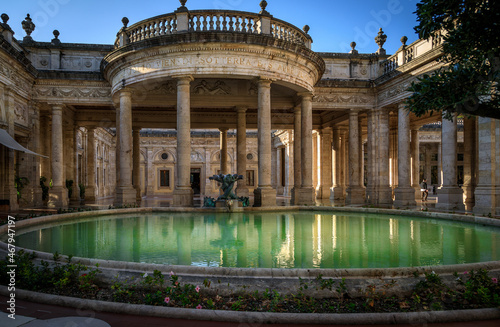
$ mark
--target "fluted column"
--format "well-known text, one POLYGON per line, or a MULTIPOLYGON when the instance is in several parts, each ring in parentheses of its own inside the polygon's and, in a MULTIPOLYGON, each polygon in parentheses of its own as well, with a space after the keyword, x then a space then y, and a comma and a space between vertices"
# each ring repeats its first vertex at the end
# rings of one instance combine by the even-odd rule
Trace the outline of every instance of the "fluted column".
POLYGON ((191 158, 191 138, 190 101, 190 84, 193 80, 193 76, 182 76, 177 79, 177 157, 176 172, 177 170, 176 183, 173 198, 173 205, 177 207, 193 207, 193 191, 190 184, 190 178, 191 168, 190 164, 191 158))
POLYGON ((474 195, 477 179, 476 173, 477 163, 476 164, 477 156, 477 130, 476 125, 477 121, 476 117, 464 118, 464 184, 461 188, 464 190, 466 210, 471 211, 475 204, 475 199, 474 195))
POLYGON ((298 95, 302 97, 301 120, 301 187, 299 193, 299 205, 313 205, 316 203, 315 198, 315 190, 313 186, 313 157, 312 124, 312 93, 306 92, 298 95))
POLYGON ((87 163, 87 175, 85 191, 85 203, 91 203, 95 202, 96 198, 96 185, 95 166, 96 162, 95 147, 95 126, 87 126, 87 143, 86 147, 87 155, 86 159, 87 163))
POLYGON ((293 148, 294 172, 294 183, 293 187, 291 191, 291 204, 295 205, 299 204, 299 190, 301 186, 301 140, 301 106, 294 107, 294 129, 293 136, 294 134, 293 143, 294 141, 293 148))
POLYGON ((134 128, 133 131, 133 185, 136 191, 136 202, 139 203, 142 201, 141 189, 140 170, 140 128, 134 128))
POLYGON ((115 205, 121 205, 135 203, 136 201, 136 191, 133 187, 132 182, 132 154, 133 150, 132 131, 132 92, 126 88, 120 91, 119 97, 120 101, 119 114, 119 120, 116 125, 119 125, 119 150, 118 155, 120 174, 120 181, 117 187, 115 198, 115 205))
POLYGON ((258 85, 258 150, 259 154, 258 163, 258 187, 254 192, 254 205, 258 207, 271 206, 276 206, 276 191, 272 188, 271 177, 272 165, 271 142, 271 80, 259 80, 258 85))
POLYGON ((363 204, 365 201, 365 190, 360 187, 360 158, 361 158, 359 149, 359 110, 350 110, 349 115, 349 186, 347 189, 347 193, 346 204, 350 205, 355 204, 363 204))
POLYGON ((236 194, 240 197, 249 197, 249 190, 247 185, 246 174, 247 162, 246 129, 246 114, 247 108, 238 107, 237 109, 236 107, 237 113, 237 173, 245 178, 237 183, 236 194))
POLYGON ((229 174, 228 167, 228 161, 227 140, 227 135, 228 129, 226 128, 221 128, 219 129, 220 133, 220 170, 222 174, 229 174))
POLYGON ((463 202, 463 193, 462 189, 458 187, 457 180, 457 117, 454 113, 452 121, 444 118, 442 120, 441 151, 442 155, 443 183, 441 187, 438 191, 438 202, 436 205, 436 209, 447 210, 465 210, 465 206, 463 202))
POLYGON ((58 208, 63 207, 67 207, 68 203, 68 197, 67 190, 65 186, 64 175, 63 133, 63 122, 62 117, 63 107, 59 105, 54 105, 52 108, 52 153, 51 157, 52 179, 53 186, 49 192, 49 206, 58 208))
POLYGON ((415 192, 411 185, 411 172, 410 139, 411 130, 410 129, 410 120, 409 111, 405 108, 404 104, 400 104, 398 110, 398 186, 395 190, 395 196, 394 207, 416 206, 415 196, 415 192))
POLYGON ((478 132, 478 142, 480 145, 478 159, 478 165, 477 186, 475 190, 475 205, 472 211, 477 215, 500 215, 500 120, 483 117, 478 117, 478 122, 477 126, 478 132))
POLYGON ((317 197, 321 199, 329 199, 332 186, 333 183, 332 178, 332 128, 328 127, 320 131, 321 141, 321 152, 320 150, 321 158, 321 183, 318 196, 317 197))
MULTIPOLYGON (((421 199, 420 184, 420 180, 419 182, 420 174, 420 154, 419 149, 420 145, 419 138, 419 133, 417 129, 411 129, 411 146, 412 168, 412 187, 415 193, 415 199, 421 199)), ((424 173, 424 178, 426 178, 429 186, 430 184, 430 174, 428 178, 424 173)))

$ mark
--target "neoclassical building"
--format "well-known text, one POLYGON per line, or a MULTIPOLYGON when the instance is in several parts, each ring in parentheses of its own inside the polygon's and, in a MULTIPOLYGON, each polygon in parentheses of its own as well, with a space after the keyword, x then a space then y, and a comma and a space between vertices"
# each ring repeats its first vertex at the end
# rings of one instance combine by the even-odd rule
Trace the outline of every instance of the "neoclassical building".
POLYGON ((400 50, 389 56, 383 47, 386 37, 381 29, 375 41, 380 47, 374 54, 359 54, 353 42, 350 53, 318 53, 311 50, 312 41, 306 25, 302 30, 267 13, 264 1, 260 13, 213 10, 189 10, 181 0, 181 6, 172 13, 151 18, 130 25, 126 17, 113 45, 75 44, 60 42, 57 30, 51 42, 36 41, 30 35, 35 27, 28 14, 22 25, 27 35, 21 40, 15 38, 6 14, 1 15, 0 33, 0 202, 11 209, 46 205, 63 208, 81 199, 78 185, 85 186, 85 203, 112 197, 117 205, 140 202, 144 196, 169 195, 173 206, 193 206, 193 198, 218 194, 217 185, 208 178, 217 173, 237 173, 245 177, 237 186, 237 195, 250 197, 254 206, 275 206, 277 196, 289 197, 295 205, 312 205, 319 199, 347 205, 414 206, 420 197, 419 183, 425 176, 437 194, 437 208, 453 211, 467 209, 479 214, 500 214, 500 122, 489 118, 457 117, 452 121, 444 120, 438 115, 417 118, 405 109, 408 86, 420 76, 440 67, 441 37, 407 44, 404 36, 400 50), (39 179, 45 176, 52 186, 44 204, 39 179), (19 190, 19 178, 24 178, 23 188, 19 190), (71 196, 68 191, 69 181, 73 183, 71 196))

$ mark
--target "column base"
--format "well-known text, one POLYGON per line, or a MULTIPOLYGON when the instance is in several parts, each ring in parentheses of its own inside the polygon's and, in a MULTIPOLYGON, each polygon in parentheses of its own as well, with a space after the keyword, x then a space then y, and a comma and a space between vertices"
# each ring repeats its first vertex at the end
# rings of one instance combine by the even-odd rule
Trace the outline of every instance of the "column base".
POLYGON ((174 190, 173 197, 173 201, 172 205, 175 207, 193 207, 194 205, 193 197, 194 195, 192 188, 188 188, 182 189, 177 188, 174 190))
POLYGON ((330 192, 330 199, 336 202, 338 202, 345 201, 344 190, 344 188, 342 187, 333 187, 330 192))
POLYGON ((346 199, 346 205, 350 205, 365 204, 365 189, 361 187, 348 187, 346 191, 347 194, 346 199))
MULTIPOLYGON (((116 206, 121 206, 129 204, 135 204, 136 202, 136 190, 131 186, 127 186, 129 187, 117 187, 116 192, 114 204, 116 206)), ((87 196, 85 196, 85 201, 87 201, 87 196)))
POLYGON ((463 185, 462 188, 464 192, 464 200, 467 212, 468 211, 472 211, 475 205, 475 201, 474 188, 472 185, 463 185))
POLYGON ((331 187, 324 186, 320 186, 316 195, 316 198, 319 199, 330 199, 331 191, 331 187))
POLYGON ((136 201, 139 205, 142 201, 142 197, 141 190, 138 186, 137 188, 134 187, 136 191, 136 201))
POLYGON ((392 188, 389 186, 379 186, 376 191, 377 195, 376 194, 377 199, 376 204, 379 205, 392 205, 393 203, 393 195, 392 188))
POLYGON ((309 187, 311 188, 300 188, 299 190, 298 205, 312 206, 316 205, 316 193, 314 187, 309 187))
POLYGON ((290 204, 293 205, 299 205, 299 194, 300 188, 294 187, 291 190, 291 200, 290 204))
POLYGON ((456 210, 465 211, 465 206, 463 202, 463 192, 461 188, 455 187, 443 187, 437 190, 438 197, 436 205, 436 209, 445 210, 456 210))
POLYGON ((94 203, 96 200, 96 190, 95 186, 86 186, 85 191, 85 196, 84 198, 86 203, 94 203))
POLYGON ((415 189, 410 187, 406 188, 399 187, 395 189, 395 195, 394 206, 397 207, 403 207, 416 206, 415 195, 415 189))
POLYGON ((56 186, 49 190, 49 194, 48 207, 53 208, 60 208, 67 207, 68 205, 68 190, 64 187, 58 186, 60 187, 56 186))
POLYGON ((263 188, 260 187, 254 190, 254 207, 272 207, 276 206, 276 192, 273 188, 269 187, 263 188))
POLYGON ((500 188, 490 187, 476 187, 474 194, 475 196, 475 205, 473 209, 474 214, 485 216, 496 215, 500 215, 500 188))

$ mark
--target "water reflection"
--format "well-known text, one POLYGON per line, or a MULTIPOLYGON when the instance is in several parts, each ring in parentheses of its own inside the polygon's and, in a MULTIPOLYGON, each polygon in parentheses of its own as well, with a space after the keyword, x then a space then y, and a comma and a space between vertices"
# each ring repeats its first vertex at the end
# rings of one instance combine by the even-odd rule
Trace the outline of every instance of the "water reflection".
POLYGON ((427 219, 413 219, 402 217, 354 214, 331 215, 315 213, 242 214, 153 214, 137 217, 102 217, 91 220, 65 224, 19 235, 16 240, 16 245, 48 252, 56 252, 78 256, 113 260, 184 265, 235 267, 299 268, 353 268, 396 267, 450 264, 500 260, 500 229, 496 228, 427 219))

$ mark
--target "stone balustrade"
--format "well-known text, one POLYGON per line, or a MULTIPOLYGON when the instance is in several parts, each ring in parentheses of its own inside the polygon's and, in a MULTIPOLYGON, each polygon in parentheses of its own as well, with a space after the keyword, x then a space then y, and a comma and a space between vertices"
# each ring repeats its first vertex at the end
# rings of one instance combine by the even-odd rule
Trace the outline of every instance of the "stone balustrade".
POLYGON ((396 53, 390 56, 379 64, 383 70, 383 74, 387 74, 396 70, 401 66, 405 64, 410 62, 418 57, 423 55, 427 53, 431 50, 435 49, 441 46, 443 38, 441 34, 436 35, 438 36, 432 38, 428 40, 420 39, 416 41, 409 45, 404 44, 396 53))
POLYGON ((277 39, 305 46, 306 48, 311 49, 312 39, 307 33, 308 28, 304 31, 286 22, 276 19, 269 15, 263 15, 238 11, 214 10, 195 10, 189 11, 177 12, 154 17, 137 23, 127 27, 128 20, 125 19, 124 26, 119 32, 114 46, 118 48, 134 43, 167 35, 182 33, 224 32, 227 33, 240 33, 260 35, 267 35, 277 39))

